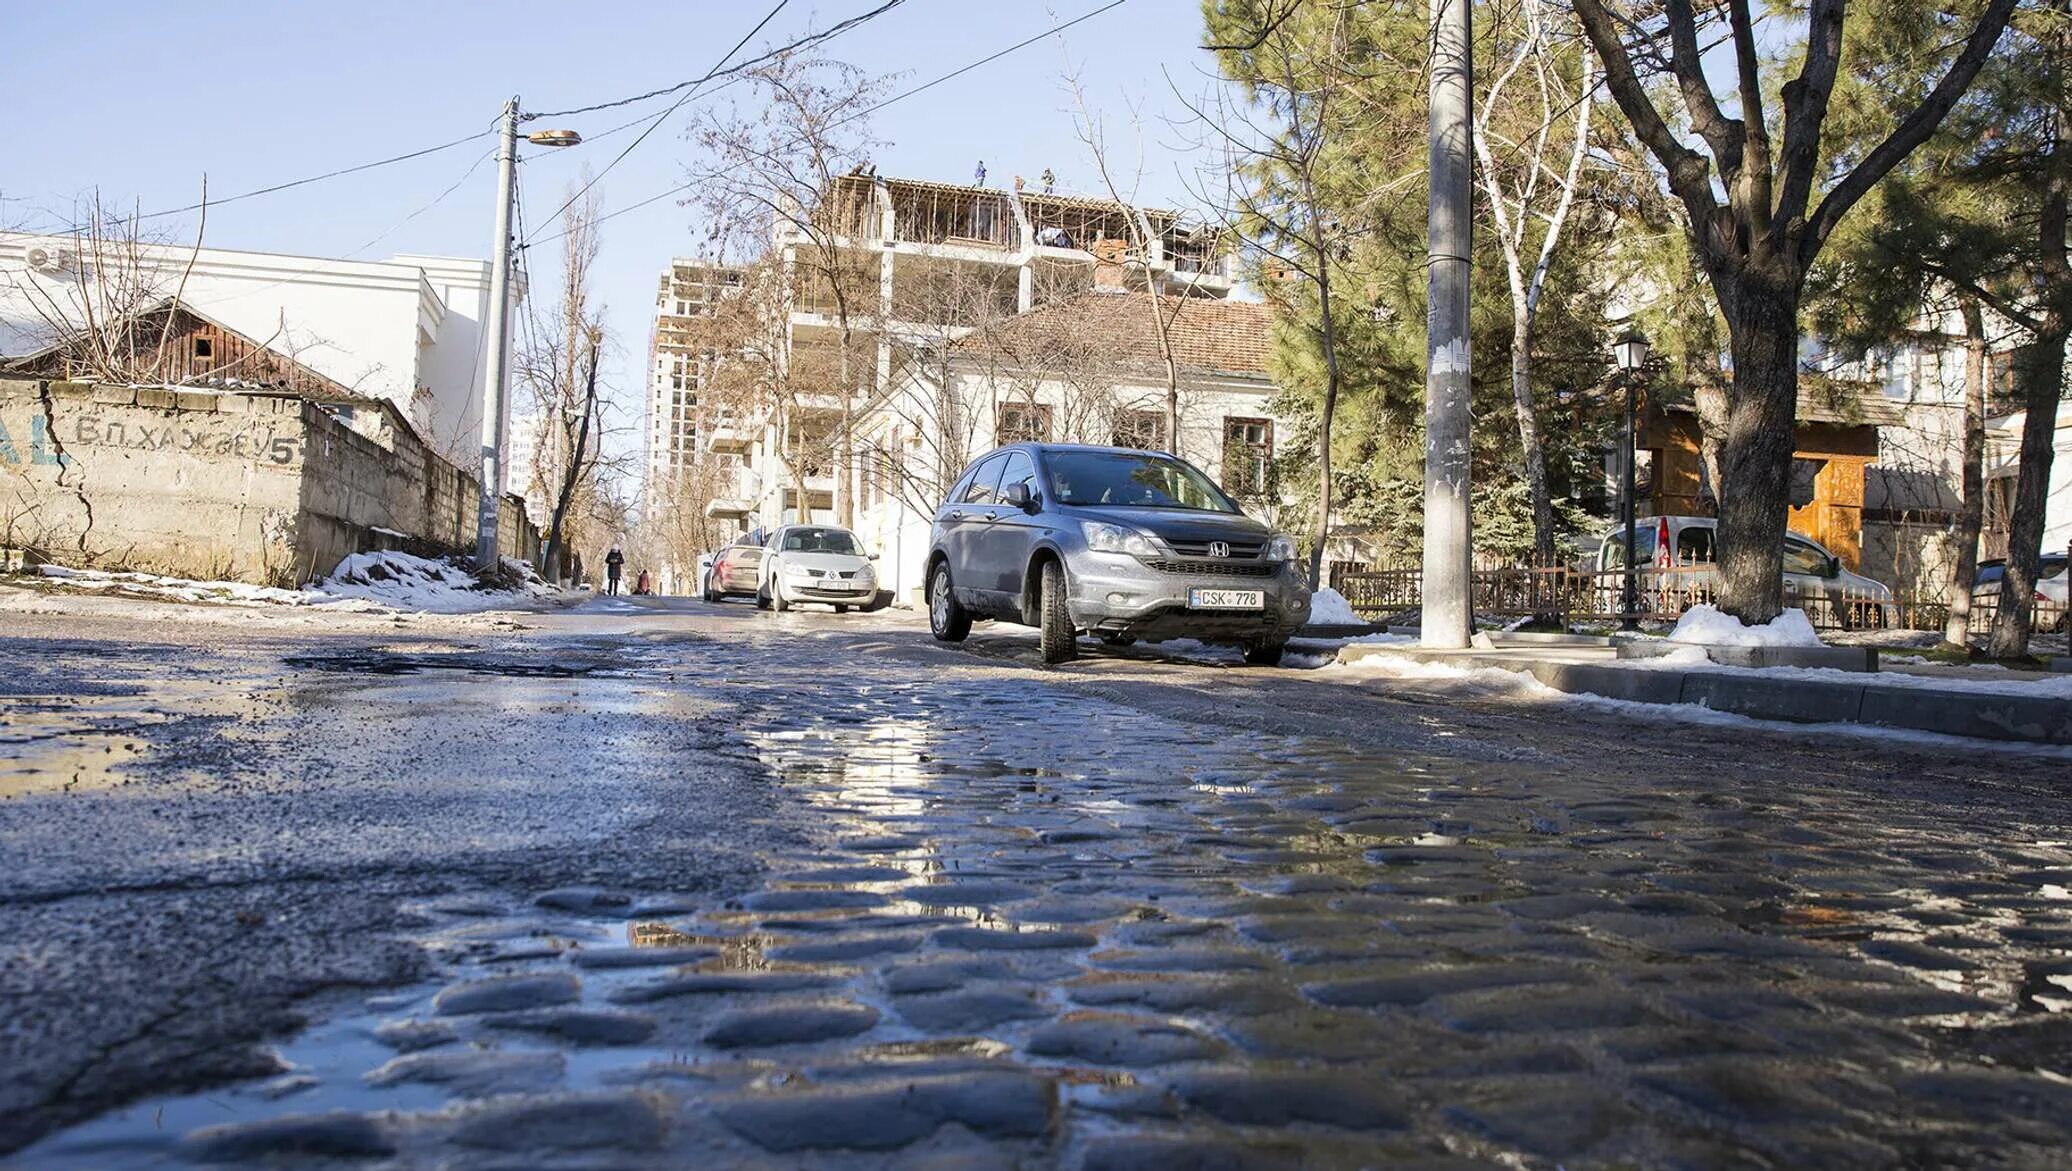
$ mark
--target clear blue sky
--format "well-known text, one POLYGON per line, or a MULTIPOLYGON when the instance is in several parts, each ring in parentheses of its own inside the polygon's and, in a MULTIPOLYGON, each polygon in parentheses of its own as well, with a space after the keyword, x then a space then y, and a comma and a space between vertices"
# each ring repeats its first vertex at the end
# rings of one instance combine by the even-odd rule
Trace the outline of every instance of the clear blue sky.
MULTIPOLYGON (((489 5, 421 0, 331 4, 114 0, 85 15, 66 5, 0 4, 1 106, 11 112, 0 189, 0 224, 36 229, 70 222, 76 202, 98 188, 104 203, 150 211, 195 203, 205 172, 212 199, 448 141, 488 126, 513 92, 529 110, 561 110, 640 92, 704 73, 776 0, 566 4, 524 0, 489 5)), ((994 184, 1054 167, 1062 189, 1094 191, 1099 183, 1074 132, 1060 73, 1069 52, 1095 105, 1106 113, 1111 150, 1134 168, 1142 141, 1144 200, 1185 206, 1185 133, 1167 124, 1184 113, 1166 77, 1193 95, 1208 85, 1197 0, 1128 0, 1119 8, 880 112, 874 122, 881 173, 966 182, 982 157, 994 184), (1141 109, 1142 136, 1132 128, 1131 104, 1141 109)), ((486 258, 491 245, 495 171, 487 138, 420 159, 211 209, 205 242, 218 247, 379 260, 400 251, 486 258)), ((1108 0, 912 0, 832 42, 829 54, 892 79, 896 90, 920 84, 1104 4, 1108 0)), ((622 405, 617 424, 636 424, 653 286, 668 257, 697 251, 691 210, 665 199, 605 224, 598 285, 620 348, 606 372, 622 405)), ((692 101, 600 182, 606 211, 634 204, 682 181, 692 101)), ((550 214, 585 161, 601 169, 637 130, 577 148, 541 153, 520 169, 524 204, 533 218, 550 214)), ((792 0, 752 44, 780 43, 873 7, 878 0, 792 0)), ((669 104, 666 100, 559 121, 592 135, 669 104)), ((192 236, 192 217, 155 221, 176 236, 192 236)), ((538 259, 535 282, 551 280, 550 260, 538 259)))

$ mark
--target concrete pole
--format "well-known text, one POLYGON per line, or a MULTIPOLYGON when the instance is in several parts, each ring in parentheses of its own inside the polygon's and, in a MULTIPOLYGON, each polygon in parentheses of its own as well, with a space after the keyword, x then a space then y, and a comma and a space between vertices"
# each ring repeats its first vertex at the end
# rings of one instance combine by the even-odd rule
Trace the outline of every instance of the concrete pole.
POLYGON ((478 568, 491 569, 498 561, 498 529, 503 470, 502 453, 506 438, 507 341, 511 250, 511 224, 515 190, 516 145, 519 99, 515 96, 505 105, 499 152, 499 178, 485 342, 486 358, 481 436, 480 490, 476 560, 478 568))
POLYGON ((1471 0, 1431 0, 1434 34, 1429 100, 1428 307, 1428 349, 1421 641, 1426 648, 1466 648, 1472 635, 1470 496, 1470 396, 1469 299, 1472 179, 1471 0))

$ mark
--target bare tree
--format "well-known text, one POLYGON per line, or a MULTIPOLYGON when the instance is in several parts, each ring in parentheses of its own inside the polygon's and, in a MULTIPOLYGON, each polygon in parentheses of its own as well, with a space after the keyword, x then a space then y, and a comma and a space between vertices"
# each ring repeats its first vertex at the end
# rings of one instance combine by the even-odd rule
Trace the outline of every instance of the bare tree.
POLYGON ((1603 67, 1611 93, 1684 209, 1689 245, 1714 287, 1727 324, 1733 361, 1720 497, 1721 608, 1748 622, 1767 622, 1783 609, 1781 561, 1796 420, 1800 300, 1808 273, 1839 222, 1867 192, 1932 135, 1977 74, 2008 21, 2017 0, 1989 0, 1943 75, 1884 138, 1859 157, 1823 160, 1821 139, 1843 52, 1844 0, 1815 0, 1808 12, 1803 63, 1782 89, 1781 137, 1774 148, 1754 21, 1748 0, 1727 0, 1725 7, 1739 116, 1724 111, 1705 68, 1697 10, 1690 0, 1641 5, 1619 14, 1604 0, 1575 0, 1575 9, 1603 67), (1636 63, 1636 59, 1665 65, 1705 154, 1686 146, 1636 63))
POLYGON ((1535 563, 1555 564, 1555 519, 1532 380, 1535 327, 1548 276, 1576 199, 1590 143, 1590 126, 1595 103, 1594 57, 1579 36, 1560 37, 1550 23, 1555 14, 1546 0, 1522 0, 1522 20, 1498 33, 1515 36, 1509 56, 1478 103, 1472 131, 1479 178, 1504 261, 1512 312, 1511 378, 1513 401, 1532 512, 1535 563), (1556 130, 1565 113, 1571 124, 1564 168, 1555 171, 1549 155, 1561 149, 1556 130), (1564 40, 1573 45, 1580 64, 1572 87, 1566 74, 1564 40), (1530 271, 1524 265, 1536 231, 1540 238, 1530 271))
POLYGON ((1164 429, 1171 452, 1182 455, 1179 368, 1172 341, 1172 332, 1194 289, 1191 284, 1183 284, 1179 296, 1166 296, 1154 272, 1158 258, 1158 241, 1152 237, 1136 202, 1142 175, 1141 163, 1131 178, 1127 197, 1107 145, 1105 120, 1092 109, 1077 72, 1068 62, 1063 75, 1064 85, 1074 100, 1074 128, 1109 198, 1122 209, 1127 241, 1119 260, 1126 274, 1132 271, 1142 273, 1145 311, 1157 346, 1165 384, 1164 429))
MULTIPOLYGON (((880 259, 849 245, 850 238, 873 234, 874 186, 863 175, 872 144, 865 117, 882 94, 884 85, 853 66, 800 52, 781 55, 741 75, 764 103, 752 116, 731 108, 703 113, 690 134, 704 156, 692 169, 695 197, 712 217, 714 234, 740 240, 776 228, 774 243, 766 236, 755 251, 775 246, 784 267, 787 308, 799 306, 832 315, 838 337, 830 371, 802 363, 824 380, 839 415, 833 435, 824 441, 836 480, 835 503, 841 524, 854 523, 853 447, 856 411, 878 369, 875 324, 880 298, 880 259)), ((787 431, 815 437, 804 446, 821 446, 817 428, 801 420, 782 420, 787 431)), ((801 482, 801 516, 810 515, 810 505, 801 482)))
POLYGON ((529 490, 544 492, 553 503, 543 556, 544 571, 550 579, 560 579, 566 554, 591 534, 570 531, 572 517, 578 530, 599 487, 603 421, 596 371, 605 339, 601 306, 592 303, 593 270, 602 245, 596 223, 601 211, 600 197, 593 191, 563 209, 558 296, 542 310, 537 301, 528 310, 525 342, 519 347, 517 374, 535 406, 539 428, 529 490))

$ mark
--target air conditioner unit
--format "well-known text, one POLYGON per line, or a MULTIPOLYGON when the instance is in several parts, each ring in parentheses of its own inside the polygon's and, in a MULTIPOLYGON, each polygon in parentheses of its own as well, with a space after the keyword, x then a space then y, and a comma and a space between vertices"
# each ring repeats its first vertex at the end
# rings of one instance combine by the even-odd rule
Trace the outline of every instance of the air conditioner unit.
POLYGON ((42 245, 33 245, 26 250, 25 259, 29 268, 40 273, 55 273, 68 270, 72 267, 73 256, 70 251, 60 248, 42 245))

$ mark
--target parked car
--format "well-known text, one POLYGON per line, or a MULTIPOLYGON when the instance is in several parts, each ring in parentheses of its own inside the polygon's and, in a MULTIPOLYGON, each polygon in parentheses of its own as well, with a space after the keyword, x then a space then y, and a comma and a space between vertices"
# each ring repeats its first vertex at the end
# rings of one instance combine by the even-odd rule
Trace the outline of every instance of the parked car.
MULTIPOLYGON (((2068 584, 2072 584, 2072 573, 2068 573, 2068 555, 2064 553, 2046 553, 2041 556, 2033 596, 2039 610, 2037 629, 2065 629, 2068 623, 2068 584)), ((1996 602, 2000 594, 2006 564, 2004 559, 1992 559, 1979 563, 1974 580, 1973 597, 1980 600, 1990 599, 1996 602)))
MULTIPOLYGON (((1898 617, 1889 586, 1841 567, 1839 559, 1817 541, 1797 533, 1786 533, 1783 551, 1783 586, 1787 606, 1830 610, 1843 628, 1897 626, 1898 617)), ((1666 585, 1693 598, 1709 597, 1718 589, 1716 518, 1668 515, 1641 519, 1635 527, 1636 562, 1644 568, 1663 563, 1661 555, 1665 539, 1671 552, 1667 562, 1675 571, 1666 585)), ((1604 534, 1598 553, 1598 570, 1608 572, 1624 569, 1625 530, 1622 525, 1604 534)))
POLYGON ((755 529, 738 537, 715 555, 704 579, 702 593, 707 602, 717 603, 734 596, 758 597, 761 588, 768 533, 762 529, 755 529))
POLYGON ((850 530, 830 525, 794 524, 776 529, 765 550, 757 596, 757 606, 784 611, 802 602, 828 603, 839 614, 853 607, 876 610, 879 596, 873 554, 866 554, 862 542, 850 530))
POLYGON ((1292 541, 1249 516, 1203 472, 1173 455, 1125 448, 1020 443, 985 455, 964 472, 935 516, 925 578, 932 633, 939 641, 962 641, 975 620, 995 619, 1037 627, 1043 661, 1057 663, 1074 658, 1080 632, 1091 633, 1114 645, 1185 638, 1240 647, 1251 664, 1276 665, 1290 636, 1309 619, 1310 593, 1292 541))

